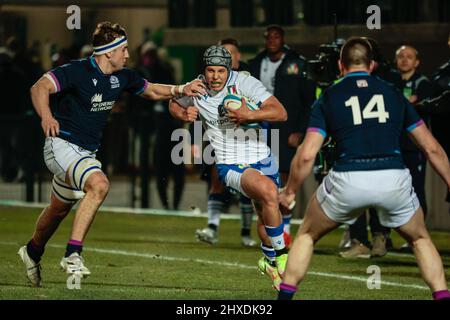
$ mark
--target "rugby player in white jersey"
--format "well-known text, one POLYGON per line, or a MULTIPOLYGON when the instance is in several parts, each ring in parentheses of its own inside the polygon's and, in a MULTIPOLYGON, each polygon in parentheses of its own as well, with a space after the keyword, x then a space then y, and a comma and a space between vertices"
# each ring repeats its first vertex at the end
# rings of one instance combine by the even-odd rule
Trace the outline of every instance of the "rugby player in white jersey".
POLYGON ((185 94, 190 95, 205 94, 204 85, 198 80, 186 85, 178 86, 149 83, 132 70, 124 67, 129 57, 126 32, 120 25, 104 22, 98 24, 93 36, 94 55, 85 59, 76 60, 48 72, 35 83, 31 89, 32 104, 41 118, 41 125, 46 137, 44 149, 44 159, 47 166, 54 175, 50 203, 42 212, 37 221, 34 233, 27 245, 20 248, 19 254, 26 267, 27 276, 32 285, 37 286, 41 284, 40 262, 46 244, 76 202, 82 199, 77 209, 65 254, 60 263, 61 268, 69 274, 78 274, 84 277, 90 274, 81 255, 84 240, 98 209, 106 197, 109 189, 109 181, 101 169, 101 163, 94 158, 100 143, 102 132, 112 107, 123 91, 139 95, 144 98, 157 100, 168 99, 185 94))
POLYGON ((283 235, 283 224, 278 202, 278 189, 280 182, 277 164, 265 139, 259 139, 261 130, 266 122, 286 121, 287 114, 283 106, 273 95, 268 92, 261 82, 247 73, 233 71, 231 67, 232 59, 228 50, 221 46, 212 46, 205 51, 203 59, 204 65, 204 71, 201 76, 207 87, 207 94, 201 97, 185 97, 170 101, 170 112, 175 118, 192 122, 196 120, 199 113, 215 155, 215 159, 220 180, 232 191, 238 192, 252 199, 254 205, 259 218, 258 233, 262 241, 261 248, 265 256, 258 261, 258 266, 262 272, 266 273, 271 277, 274 288, 279 289, 279 285, 283 276, 287 257, 287 250, 285 246, 283 235), (243 98, 241 108, 233 110, 224 105, 224 98, 230 93, 235 93, 248 98, 260 107, 255 110, 249 110, 243 98), (242 129, 249 123, 260 123, 259 129, 242 129))

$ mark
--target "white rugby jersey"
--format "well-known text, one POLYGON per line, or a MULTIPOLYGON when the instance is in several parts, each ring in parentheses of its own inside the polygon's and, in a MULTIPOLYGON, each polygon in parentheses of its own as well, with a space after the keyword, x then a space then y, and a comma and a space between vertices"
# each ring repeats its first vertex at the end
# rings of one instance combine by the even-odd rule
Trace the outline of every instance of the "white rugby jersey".
POLYGON ((235 89, 237 94, 247 97, 258 105, 260 105, 265 101, 272 96, 260 81, 245 72, 241 72, 231 71, 230 75, 225 86, 220 92, 216 92, 208 90, 208 94, 201 97, 185 97, 175 100, 183 107, 194 106, 198 108, 203 125, 206 129, 206 133, 211 144, 214 149, 217 163, 220 164, 250 164, 255 163, 269 156, 271 149, 267 146, 266 133, 259 129, 249 129, 245 130, 235 125, 224 113, 219 111, 224 99, 228 93, 230 88, 235 89))

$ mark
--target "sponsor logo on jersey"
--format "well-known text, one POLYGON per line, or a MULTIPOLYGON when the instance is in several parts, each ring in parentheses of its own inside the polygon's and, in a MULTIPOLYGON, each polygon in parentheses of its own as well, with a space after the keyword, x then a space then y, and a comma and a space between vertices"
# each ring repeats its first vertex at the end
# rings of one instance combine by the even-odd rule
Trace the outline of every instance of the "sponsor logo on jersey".
POLYGON ((92 95, 91 102, 91 103, 100 102, 102 102, 102 94, 100 94, 96 93, 96 95, 95 93, 93 97, 92 95))
POLYGON ((92 79, 94 85, 95 87, 97 83, 97 79, 92 79))
POLYGON ((120 85, 119 80, 116 76, 112 76, 110 77, 111 89, 119 88, 120 85))
POLYGON ((116 101, 107 101, 103 102, 102 99, 102 94, 97 93, 92 96, 91 101, 92 106, 90 110, 92 112, 97 112, 111 110, 115 102, 116 101))

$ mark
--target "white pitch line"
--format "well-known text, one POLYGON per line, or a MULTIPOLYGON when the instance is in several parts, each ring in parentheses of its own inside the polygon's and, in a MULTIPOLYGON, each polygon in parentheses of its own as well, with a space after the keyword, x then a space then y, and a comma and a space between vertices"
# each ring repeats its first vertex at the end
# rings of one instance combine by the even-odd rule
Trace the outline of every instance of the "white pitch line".
MULTIPOLYGON (((172 216, 181 217, 207 218, 207 213, 198 213, 193 210, 191 211, 155 209, 131 208, 125 207, 103 206, 97 211, 101 212, 124 213, 146 215, 172 216)), ((46 207, 49 203, 29 202, 13 200, 0 200, 0 206, 18 207, 35 208, 42 208, 46 207)), ((221 213, 221 219, 230 220, 241 220, 241 214, 221 213)), ((302 223, 302 219, 291 219, 291 224, 298 225, 302 223)), ((253 220, 256 221, 256 215, 254 215, 253 220)))
MULTIPOLYGON (((155 254, 134 252, 122 250, 115 250, 96 248, 90 248, 88 247, 83 250, 107 254, 139 257, 143 258, 158 259, 168 261, 174 261, 189 262, 189 261, 206 264, 216 265, 224 267, 234 267, 244 269, 255 269, 258 267, 237 263, 199 259, 195 259, 176 257, 164 256, 155 254)), ((309 271, 307 275, 310 275, 333 278, 343 280, 348 280, 367 283, 367 278, 361 277, 338 274, 321 272, 309 271)), ((387 281, 380 281, 381 285, 424 290, 429 290, 429 288, 425 286, 410 284, 405 284, 387 281)), ((12 242, 0 242, 0 245, 13 245, 17 246, 19 244, 12 242)), ((48 245, 48 247, 59 248, 66 248, 62 245, 48 245)))

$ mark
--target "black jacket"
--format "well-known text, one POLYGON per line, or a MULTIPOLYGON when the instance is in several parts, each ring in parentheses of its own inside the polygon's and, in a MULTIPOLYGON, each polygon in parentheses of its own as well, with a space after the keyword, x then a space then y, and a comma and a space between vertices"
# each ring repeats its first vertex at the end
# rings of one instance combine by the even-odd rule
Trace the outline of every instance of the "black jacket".
MULTIPOLYGON (((284 47, 285 55, 282 62, 276 71, 274 89, 274 96, 282 103, 286 110, 288 115, 288 120, 284 122, 271 123, 271 129, 279 129, 280 137, 279 146, 280 144, 280 171, 289 171, 290 162, 295 152, 295 148, 289 148, 287 145, 287 140, 290 134, 297 132, 304 133, 308 124, 311 106, 315 99, 315 84, 311 81, 307 80, 305 73, 306 63, 306 59, 287 47, 284 47)), ((253 59, 249 61, 250 68, 250 72, 255 78, 260 79, 262 61, 267 55, 267 51, 263 51, 253 59)))
MULTIPOLYGON (((309 117, 309 110, 315 99, 315 87, 313 83, 307 80, 305 74, 306 60, 291 49, 285 47, 285 56, 281 64, 276 71, 274 96, 283 104, 288 114, 288 121, 282 122, 280 128, 287 129, 289 133, 298 132, 304 132, 306 128, 309 117)), ((253 59, 249 61, 250 68, 250 72, 255 78, 260 79, 261 64, 263 59, 267 56, 267 52, 263 51, 253 59)))
MULTIPOLYGON (((412 77, 408 80, 401 80, 401 85, 400 89, 405 96, 416 95, 419 102, 420 101, 429 98, 433 95, 433 88, 430 80, 424 76, 418 73, 414 73, 412 77)), ((400 140, 400 147, 402 152, 421 152, 419 148, 415 145, 406 133, 403 133, 400 140)), ((429 120, 429 116, 427 112, 419 111, 417 110, 421 118, 428 124, 429 120)))
MULTIPOLYGON (((431 117, 431 127, 433 134, 445 150, 447 154, 450 154, 450 112, 442 112, 441 114, 435 115, 431 117)), ((440 67, 436 73, 432 75, 432 80, 437 88, 438 94, 450 89, 450 59, 447 63, 440 67)))

